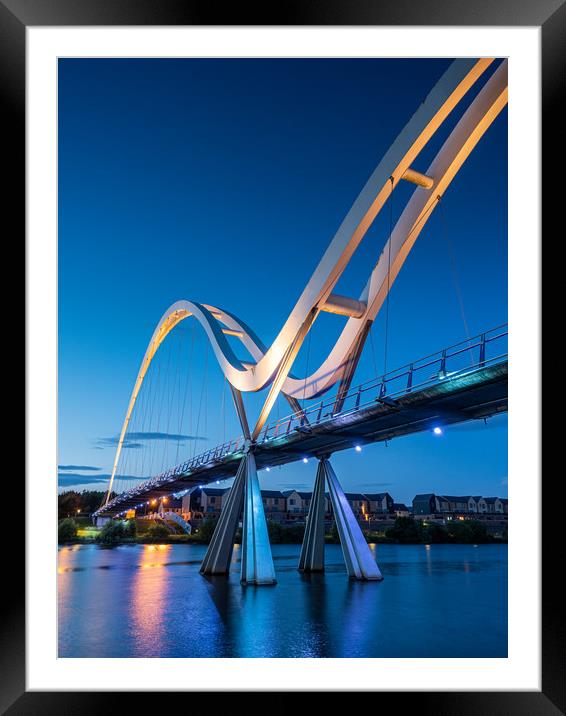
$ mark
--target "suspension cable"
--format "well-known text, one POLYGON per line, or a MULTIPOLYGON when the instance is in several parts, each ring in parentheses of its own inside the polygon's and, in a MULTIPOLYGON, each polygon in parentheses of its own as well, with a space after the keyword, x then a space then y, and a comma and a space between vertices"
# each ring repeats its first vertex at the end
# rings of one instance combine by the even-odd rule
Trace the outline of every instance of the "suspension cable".
POLYGON ((191 341, 189 351, 189 358, 187 366, 187 372, 185 382, 185 388, 183 394, 183 400, 180 415, 178 433, 179 437, 177 443, 177 448, 176 452, 175 463, 178 464, 179 458, 179 453, 181 437, 182 433, 184 416, 190 376, 192 359, 192 354, 194 335, 194 330, 191 335, 191 341))
POLYGON ((370 344, 373 369, 374 374, 374 378, 377 379, 378 374, 376 356, 374 341, 373 336, 373 332, 374 322, 372 321, 369 332, 370 344))
MULTIPOLYGON (((437 201, 440 208, 440 215, 443 228, 443 236, 447 247, 451 269, 452 277, 459 306, 462 320, 468 342, 470 342, 470 332, 467 320, 458 272, 455 253, 453 245, 449 235, 447 222, 441 198, 441 196, 437 196, 437 201)), ((473 365, 473 355, 471 349, 469 349, 470 357, 473 365)))
POLYGON ((204 378, 201 390, 197 420, 194 438, 193 445, 192 457, 194 458, 196 451, 196 447, 198 436, 203 399, 205 392, 205 388, 207 383, 208 373, 208 343, 206 341, 205 346, 204 378))

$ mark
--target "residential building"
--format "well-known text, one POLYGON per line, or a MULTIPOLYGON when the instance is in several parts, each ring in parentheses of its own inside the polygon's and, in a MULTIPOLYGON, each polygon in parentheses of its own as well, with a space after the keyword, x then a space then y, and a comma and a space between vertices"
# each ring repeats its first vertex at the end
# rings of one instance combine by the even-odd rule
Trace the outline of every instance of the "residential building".
POLYGON ((500 498, 496 497, 486 497, 484 499, 487 506, 487 514, 502 514, 505 512, 503 503, 500 498))
POLYGON ((387 513, 392 513, 394 501, 389 493, 385 492, 386 493, 379 493, 365 494, 364 497, 366 498, 368 505, 368 510, 370 514, 387 513))
POLYGON ((282 492, 286 500, 286 510, 289 515, 305 515, 308 513, 308 509, 310 505, 310 500, 313 493, 300 492, 296 490, 289 490, 282 492))
POLYGON ((478 514, 484 514, 488 512, 488 509, 487 504, 484 498, 480 497, 476 502, 477 502, 477 510, 478 514))
MULTIPOLYGON (((304 519, 308 514, 312 497, 312 492, 305 492, 294 490, 283 491, 286 501, 287 518, 292 520, 295 519, 304 519)), ((328 494, 325 494, 325 514, 329 514, 331 510, 330 498, 328 494)))
POLYGON ((182 511, 182 499, 178 498, 170 497, 165 497, 159 501, 158 513, 161 515, 172 512, 181 515, 182 511))
POLYGON ((392 512, 395 517, 409 517, 411 513, 409 509, 405 504, 401 503, 393 503, 392 512))
POLYGON ((413 513, 415 517, 422 516, 432 515, 440 512, 440 505, 437 496, 433 493, 417 494, 413 499, 413 513))
POLYGON ((273 490, 262 490, 261 493, 265 514, 268 519, 272 519, 275 517, 284 517, 286 510, 286 497, 282 492, 273 490))
POLYGON ((190 515, 190 519, 212 518, 215 519, 219 516, 222 508, 224 496, 228 493, 229 488, 214 488, 206 486, 193 491, 189 494, 185 496, 185 505, 183 509, 187 511, 190 515))
POLYGON ((465 514, 469 512, 469 504, 470 496, 443 496, 443 500, 448 503, 448 512, 452 513, 456 513, 465 514))
POLYGON ((416 495, 413 501, 413 512, 415 516, 430 516, 434 515, 451 516, 458 516, 469 515, 471 519, 475 515, 507 515, 508 505, 507 499, 495 497, 470 496, 436 495, 432 493, 416 495))
POLYGON ((355 516, 359 519, 366 519, 369 513, 369 505, 365 495, 358 493, 345 493, 345 496, 355 516))

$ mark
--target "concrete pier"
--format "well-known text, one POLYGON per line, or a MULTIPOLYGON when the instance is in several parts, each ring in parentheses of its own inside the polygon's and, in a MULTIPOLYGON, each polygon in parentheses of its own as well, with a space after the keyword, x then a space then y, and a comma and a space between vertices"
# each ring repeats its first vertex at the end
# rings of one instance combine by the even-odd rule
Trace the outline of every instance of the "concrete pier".
POLYGON ((241 579, 242 584, 267 585, 276 583, 274 567, 268 535, 265 514, 258 480, 256 464, 252 452, 248 452, 239 465, 235 480, 223 508, 200 570, 203 575, 215 575, 228 574, 233 550, 235 534, 243 507, 244 512, 243 521, 242 544, 241 579))
POLYGON ((362 581, 377 581, 383 578, 359 525, 345 496, 344 492, 328 459, 323 457, 319 463, 299 564, 299 569, 306 572, 323 571, 324 567, 324 496, 325 484, 328 484, 332 506, 346 566, 349 578, 362 581))
POLYGON ((324 572, 324 546, 325 490, 326 476, 323 461, 319 461, 315 482, 308 514, 299 562, 299 570, 306 572, 324 572))

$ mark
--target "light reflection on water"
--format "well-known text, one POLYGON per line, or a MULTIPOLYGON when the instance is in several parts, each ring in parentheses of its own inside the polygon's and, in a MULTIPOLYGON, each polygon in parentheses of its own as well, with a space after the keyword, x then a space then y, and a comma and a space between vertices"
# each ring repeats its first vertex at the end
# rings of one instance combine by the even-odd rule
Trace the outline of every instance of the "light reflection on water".
POLYGON ((230 577, 204 577, 198 572, 206 547, 198 545, 126 545, 111 549, 76 545, 59 549, 59 657, 339 657, 501 657, 507 654, 507 548, 502 545, 372 545, 384 577, 384 582, 360 583, 347 580, 339 545, 327 545, 325 574, 302 574, 295 570, 301 545, 273 545, 278 584, 272 587, 242 587, 239 582, 240 546, 235 546, 230 577))
POLYGON ((129 609, 131 613, 133 636, 132 642, 133 656, 142 656, 153 651, 158 653, 164 649, 167 637, 164 622, 167 611, 167 602, 170 597, 168 592, 171 572, 166 566, 168 558, 172 545, 144 545, 141 549, 141 556, 138 569, 133 572, 129 609))

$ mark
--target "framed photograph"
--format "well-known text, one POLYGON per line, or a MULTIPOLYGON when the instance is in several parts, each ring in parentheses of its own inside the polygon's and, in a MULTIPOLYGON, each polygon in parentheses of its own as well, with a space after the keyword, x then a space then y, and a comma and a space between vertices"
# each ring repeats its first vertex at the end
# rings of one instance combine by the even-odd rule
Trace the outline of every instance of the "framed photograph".
MULTIPOLYGON (((3 619, 1 649, 2 712, 17 714, 119 708, 136 692, 196 692, 369 691, 429 713, 563 713, 566 708, 564 630, 556 571, 543 561, 540 392, 542 169, 562 165, 558 103, 563 85, 566 12, 562 2, 397 6, 373 2, 216 11, 199 3, 132 3, 0 0, 2 79, 11 176, 4 206, 26 235, 26 479, 9 485, 12 534, 25 534, 26 553, 10 561, 7 618, 3 619)), ((551 513, 543 523, 547 555, 561 540, 551 513)), ((557 211, 559 183, 546 181, 545 216, 557 211)))

